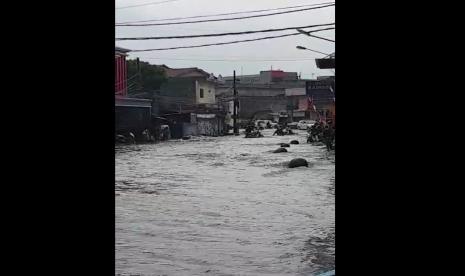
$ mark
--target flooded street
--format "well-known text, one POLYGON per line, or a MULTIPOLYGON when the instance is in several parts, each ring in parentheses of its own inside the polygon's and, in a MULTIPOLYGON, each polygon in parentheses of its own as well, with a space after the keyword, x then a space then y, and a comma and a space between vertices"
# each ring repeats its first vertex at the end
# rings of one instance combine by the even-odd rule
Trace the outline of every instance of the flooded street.
POLYGON ((304 130, 293 136, 272 136, 273 130, 264 130, 264 138, 246 139, 241 136, 211 137, 195 137, 190 140, 174 140, 157 144, 117 146, 115 151, 116 237, 115 252, 116 274, 123 275, 309 275, 334 268, 334 227, 335 223, 334 204, 335 182, 334 153, 327 153, 325 147, 307 144, 304 130), (299 157, 307 159, 310 167, 286 168, 286 162, 299 157), (299 140, 300 144, 291 146, 286 153, 271 153, 282 142, 287 142, 294 139, 299 140))

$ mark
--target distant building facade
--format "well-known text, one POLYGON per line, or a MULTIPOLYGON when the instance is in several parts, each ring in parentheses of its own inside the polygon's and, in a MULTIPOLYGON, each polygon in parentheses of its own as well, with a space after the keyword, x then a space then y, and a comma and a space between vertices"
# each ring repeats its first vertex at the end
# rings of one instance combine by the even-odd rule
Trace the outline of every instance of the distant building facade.
MULTIPOLYGON (((294 82, 299 80, 298 74, 295 72, 285 72, 281 70, 270 70, 268 71, 260 71, 260 73, 256 75, 246 75, 236 76, 237 80, 236 79, 237 83, 246 84, 266 84, 286 82, 294 82)), ((232 84, 233 80, 233 76, 226 76, 228 77, 223 77, 223 81, 227 84, 232 84)))
MULTIPOLYGON (((240 121, 248 121, 252 119, 268 119, 278 121, 288 121, 293 120, 293 117, 300 118, 305 118, 306 112, 300 112, 299 101, 302 108, 305 103, 306 94, 305 90, 306 80, 300 79, 299 75, 295 72, 285 72, 281 70, 271 70, 269 71, 261 71, 256 75, 248 75, 236 76, 236 86, 239 101, 238 116, 240 121), (296 91, 300 91, 298 95, 294 95, 296 91)), ((217 96, 223 100, 233 99, 233 76, 222 77, 222 83, 217 84, 217 96)), ((229 102, 226 106, 229 114, 232 114, 232 104, 229 102)))
POLYGON ((308 81, 306 85, 306 91, 307 95, 313 102, 319 115, 319 119, 325 120, 332 119, 335 123, 335 112, 336 114, 335 105, 335 98, 336 94, 335 89, 335 79, 333 75, 332 77, 322 78, 312 81, 308 81))

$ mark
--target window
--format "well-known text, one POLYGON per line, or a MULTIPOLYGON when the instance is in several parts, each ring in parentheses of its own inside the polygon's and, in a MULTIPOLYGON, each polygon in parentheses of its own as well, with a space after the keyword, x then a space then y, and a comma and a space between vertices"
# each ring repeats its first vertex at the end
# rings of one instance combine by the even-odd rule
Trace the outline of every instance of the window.
POLYGON ((201 88, 200 91, 200 98, 204 98, 204 89, 201 88))

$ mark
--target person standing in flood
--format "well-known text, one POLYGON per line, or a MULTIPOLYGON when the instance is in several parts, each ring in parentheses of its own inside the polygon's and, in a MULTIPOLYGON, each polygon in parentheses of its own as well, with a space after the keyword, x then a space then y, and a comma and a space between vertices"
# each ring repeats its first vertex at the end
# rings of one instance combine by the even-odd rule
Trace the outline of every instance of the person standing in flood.
POLYGON ((326 125, 324 129, 323 134, 324 140, 328 151, 332 150, 333 134, 334 133, 333 129, 331 125, 326 125))

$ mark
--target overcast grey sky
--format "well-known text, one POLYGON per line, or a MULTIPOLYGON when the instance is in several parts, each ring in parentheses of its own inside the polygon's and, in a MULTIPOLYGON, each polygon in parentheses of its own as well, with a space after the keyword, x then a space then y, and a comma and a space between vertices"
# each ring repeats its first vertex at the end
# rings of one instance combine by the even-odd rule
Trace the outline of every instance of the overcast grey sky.
MULTIPOLYGON (((322 75, 332 75, 331 70, 321 70, 316 68, 314 60, 309 59, 324 57, 317 53, 296 49, 297 44, 325 53, 331 53, 335 51, 335 43, 313 38, 303 35, 268 40, 199 48, 134 53, 130 54, 130 58, 137 57, 152 64, 165 64, 172 68, 191 67, 198 67, 216 75, 230 76, 235 69, 237 75, 244 74, 258 74, 260 70, 278 69, 295 72, 301 72, 303 78, 310 78, 322 75), (249 61, 251 60, 298 60, 296 61, 249 61)), ((242 31, 300 26, 329 23, 335 22, 334 6, 326 8, 273 16, 231 21, 176 25, 140 27, 116 27, 115 36, 120 37, 202 34, 219 32, 242 31)), ((191 0, 180 0, 153 5, 115 10, 116 22, 120 22, 193 16, 200 15, 243 11, 330 2, 330 0, 191 0)), ((284 34, 295 32, 291 31, 207 38, 180 39, 170 40, 116 41, 117 46, 135 50, 140 49, 181 46, 232 41, 284 34)), ((116 7, 158 2, 163 0, 115 0, 116 7)), ((335 30, 314 33, 325 38, 335 39, 335 30)), ((236 15, 243 16, 254 14, 236 15)))

